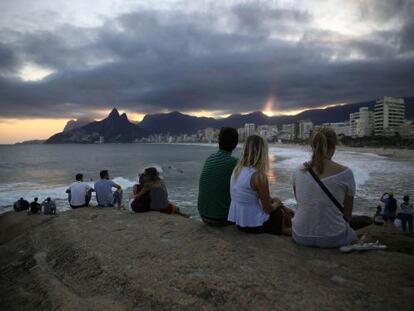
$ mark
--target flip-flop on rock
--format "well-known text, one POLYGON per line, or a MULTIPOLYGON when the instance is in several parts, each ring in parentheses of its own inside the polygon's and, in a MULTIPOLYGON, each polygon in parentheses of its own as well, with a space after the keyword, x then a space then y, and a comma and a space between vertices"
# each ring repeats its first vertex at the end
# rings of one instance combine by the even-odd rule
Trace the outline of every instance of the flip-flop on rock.
POLYGON ((340 247, 339 250, 344 253, 348 253, 354 251, 354 250, 358 251, 377 250, 384 250, 388 247, 386 245, 380 244, 379 245, 379 241, 378 241, 374 243, 361 243, 350 245, 340 247))

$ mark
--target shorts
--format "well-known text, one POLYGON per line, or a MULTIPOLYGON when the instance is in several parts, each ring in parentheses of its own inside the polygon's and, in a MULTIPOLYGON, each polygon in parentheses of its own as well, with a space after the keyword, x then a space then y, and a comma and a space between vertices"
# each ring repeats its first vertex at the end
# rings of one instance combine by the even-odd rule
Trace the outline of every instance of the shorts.
POLYGON ((262 226, 252 227, 245 227, 237 226, 237 228, 245 232, 250 233, 267 233, 277 235, 281 235, 282 233, 283 214, 282 209, 278 208, 272 212, 269 216, 268 220, 264 222, 262 226))
POLYGON ((216 219, 204 216, 201 216, 202 220, 204 223, 205 224, 214 227, 221 227, 231 225, 234 223, 228 221, 227 219, 216 219))
POLYGON ((324 237, 302 236, 297 235, 293 230, 292 237, 294 241, 298 244, 306 246, 311 246, 323 248, 335 248, 343 246, 350 244, 358 239, 356 232, 350 227, 347 222, 345 231, 336 236, 324 237))
POLYGON ((107 205, 102 205, 98 203, 98 206, 101 207, 112 207, 116 205, 117 204, 121 204, 121 195, 119 191, 114 191, 113 194, 112 203, 107 205))

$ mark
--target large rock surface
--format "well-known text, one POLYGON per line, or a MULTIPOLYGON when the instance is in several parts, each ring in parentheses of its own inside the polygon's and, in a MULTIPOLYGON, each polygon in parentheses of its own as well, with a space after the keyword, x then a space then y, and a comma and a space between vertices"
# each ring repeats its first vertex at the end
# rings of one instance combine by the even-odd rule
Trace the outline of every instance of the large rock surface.
POLYGON ((2 310, 139 310, 147 309, 202 310, 214 309, 247 310, 363 310, 414 310, 414 257, 403 253, 388 251, 342 254, 337 249, 327 250, 301 247, 293 243, 290 238, 268 235, 250 235, 239 231, 234 227, 210 228, 197 221, 176 216, 157 213, 133 214, 112 209, 80 209, 54 216, 31 216, 13 213, 0 216, 0 305, 2 310))

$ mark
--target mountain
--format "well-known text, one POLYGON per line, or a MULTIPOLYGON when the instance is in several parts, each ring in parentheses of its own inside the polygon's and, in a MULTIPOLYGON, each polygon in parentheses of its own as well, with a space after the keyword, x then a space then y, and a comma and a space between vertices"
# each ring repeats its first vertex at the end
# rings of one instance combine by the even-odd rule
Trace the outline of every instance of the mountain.
POLYGON ((72 130, 86 125, 94 121, 93 119, 84 118, 80 118, 76 120, 72 120, 68 121, 63 130, 63 132, 67 132, 72 130))
POLYGON ((51 136, 45 143, 49 144, 60 143, 93 143, 100 142, 102 136, 105 142, 131 142, 137 139, 148 135, 149 133, 138 125, 131 123, 126 114, 119 115, 119 112, 114 108, 106 119, 99 121, 95 121, 83 126, 75 128, 71 130, 62 132, 51 136))
MULTIPOLYGON (((370 110, 374 110, 375 100, 363 102, 331 107, 323 109, 310 109, 293 116, 276 116, 270 117, 260 112, 254 112, 247 114, 235 114, 226 118, 218 119, 202 117, 195 117, 176 112, 146 115, 139 125, 144 129, 151 133, 169 133, 172 135, 188 133, 187 134, 195 133, 198 130, 204 129, 209 127, 216 128, 220 128, 224 126, 236 127, 237 128, 244 126, 245 123, 253 123, 257 125, 270 124, 283 124, 296 122, 302 120, 310 120, 317 125, 330 122, 340 122, 349 120, 349 114, 357 111, 362 107, 369 107, 370 110)), ((414 119, 414 97, 405 97, 406 107, 406 119, 414 119)))

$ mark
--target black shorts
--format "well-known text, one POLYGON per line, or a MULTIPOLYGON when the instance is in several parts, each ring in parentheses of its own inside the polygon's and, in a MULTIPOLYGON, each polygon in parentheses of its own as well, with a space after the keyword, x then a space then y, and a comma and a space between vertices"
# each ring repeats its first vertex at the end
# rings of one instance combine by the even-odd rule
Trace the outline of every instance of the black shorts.
POLYGON ((221 227, 231 225, 234 223, 228 221, 227 219, 216 219, 204 216, 201 216, 202 220, 204 223, 205 224, 214 227, 221 227))
POLYGON ((238 228, 239 229, 245 232, 250 233, 267 233, 277 235, 281 235, 282 233, 283 214, 281 208, 278 208, 272 212, 269 216, 268 220, 264 222, 262 226, 254 227, 245 227, 237 226, 238 228))

